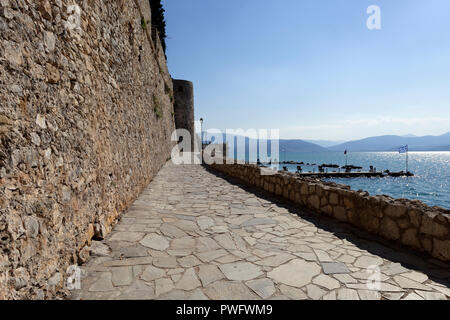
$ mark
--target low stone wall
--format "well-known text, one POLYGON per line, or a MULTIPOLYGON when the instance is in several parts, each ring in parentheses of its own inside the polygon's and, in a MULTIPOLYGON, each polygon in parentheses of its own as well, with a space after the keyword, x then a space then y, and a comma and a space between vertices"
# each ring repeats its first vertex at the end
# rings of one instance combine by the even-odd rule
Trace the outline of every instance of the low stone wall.
POLYGON ((261 169, 255 165, 247 164, 219 164, 213 163, 210 167, 242 181, 247 184, 261 188, 268 192, 282 197, 320 214, 326 215, 351 224, 388 240, 394 241, 413 248, 420 251, 429 253, 434 257, 443 261, 450 261, 450 211, 439 207, 430 207, 417 200, 395 199, 388 196, 370 196, 367 192, 350 190, 350 187, 333 183, 329 183, 316 179, 301 178, 292 173, 280 172, 273 175, 261 175, 261 169))

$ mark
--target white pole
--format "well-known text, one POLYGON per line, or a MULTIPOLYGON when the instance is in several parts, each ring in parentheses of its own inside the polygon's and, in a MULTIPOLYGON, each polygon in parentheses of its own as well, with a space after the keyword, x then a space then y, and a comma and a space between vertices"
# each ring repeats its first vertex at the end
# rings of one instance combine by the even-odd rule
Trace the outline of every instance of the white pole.
POLYGON ((406 173, 408 173, 408 155, 409 149, 407 144, 406 149, 406 173))

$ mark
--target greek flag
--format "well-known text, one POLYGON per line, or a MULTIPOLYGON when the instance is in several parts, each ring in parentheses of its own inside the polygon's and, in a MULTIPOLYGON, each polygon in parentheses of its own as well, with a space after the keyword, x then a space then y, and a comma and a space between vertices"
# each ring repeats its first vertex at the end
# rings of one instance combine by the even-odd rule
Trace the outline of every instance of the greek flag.
POLYGON ((399 148, 399 152, 400 154, 405 153, 408 151, 408 145, 404 146, 403 146, 399 148))

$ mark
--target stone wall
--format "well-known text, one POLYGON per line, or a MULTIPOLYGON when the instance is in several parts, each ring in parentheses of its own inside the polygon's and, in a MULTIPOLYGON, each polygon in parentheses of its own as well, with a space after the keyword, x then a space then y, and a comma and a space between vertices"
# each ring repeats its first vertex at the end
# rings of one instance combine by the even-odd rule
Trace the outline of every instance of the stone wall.
POLYGON ((68 10, 73 0, 0 0, 0 299, 51 298, 64 294, 65 273, 69 265, 83 262, 89 253, 88 246, 92 238, 103 238, 120 215, 134 200, 169 158, 173 144, 170 140, 174 127, 172 82, 159 41, 152 42, 149 0, 123 0, 109 1, 79 0, 80 23, 78 25, 76 10, 68 10))
POLYGON ((450 211, 439 207, 430 207, 417 200, 396 199, 386 196, 371 196, 366 192, 352 190, 347 186, 324 182, 316 179, 301 178, 292 173, 280 172, 273 175, 261 175, 261 169, 255 165, 238 163, 232 164, 219 164, 213 163, 210 167, 242 181, 247 184, 261 188, 270 193, 283 197, 317 213, 332 217, 351 224, 381 237, 430 254, 434 257, 443 261, 450 261, 450 211))
POLYGON ((177 80, 173 79, 174 99, 175 121, 176 129, 185 129, 189 131, 192 139, 191 144, 191 150, 194 150, 195 131, 194 122, 194 90, 193 83, 189 81, 181 80, 177 80))

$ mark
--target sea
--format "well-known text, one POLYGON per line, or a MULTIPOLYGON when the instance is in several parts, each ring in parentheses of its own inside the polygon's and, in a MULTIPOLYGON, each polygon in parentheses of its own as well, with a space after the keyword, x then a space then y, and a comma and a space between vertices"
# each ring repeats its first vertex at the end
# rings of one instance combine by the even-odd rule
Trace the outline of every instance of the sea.
MULTIPOLYGON (((431 206, 439 206, 450 210, 450 152, 408 152, 408 170, 413 173, 415 177, 355 178, 332 178, 323 180, 348 185, 354 190, 363 190, 372 195, 387 195, 396 198, 418 199, 431 206)), ((391 172, 406 171, 406 154, 400 154, 396 152, 349 152, 347 156, 347 164, 362 167, 361 171, 368 171, 371 165, 378 171, 390 170, 391 172)), ((318 165, 325 164, 336 164, 342 166, 346 165, 346 155, 342 152, 280 152, 279 156, 281 161, 305 162, 305 165, 301 165, 303 172, 318 172, 318 165)), ((280 170, 285 166, 291 172, 298 170, 296 165, 280 165, 280 170)), ((238 159, 242 160, 246 158, 252 162, 257 160, 247 156, 237 155, 238 159)), ((328 168, 328 173, 339 169, 328 168)), ((264 162, 265 158, 260 160, 264 162)))

